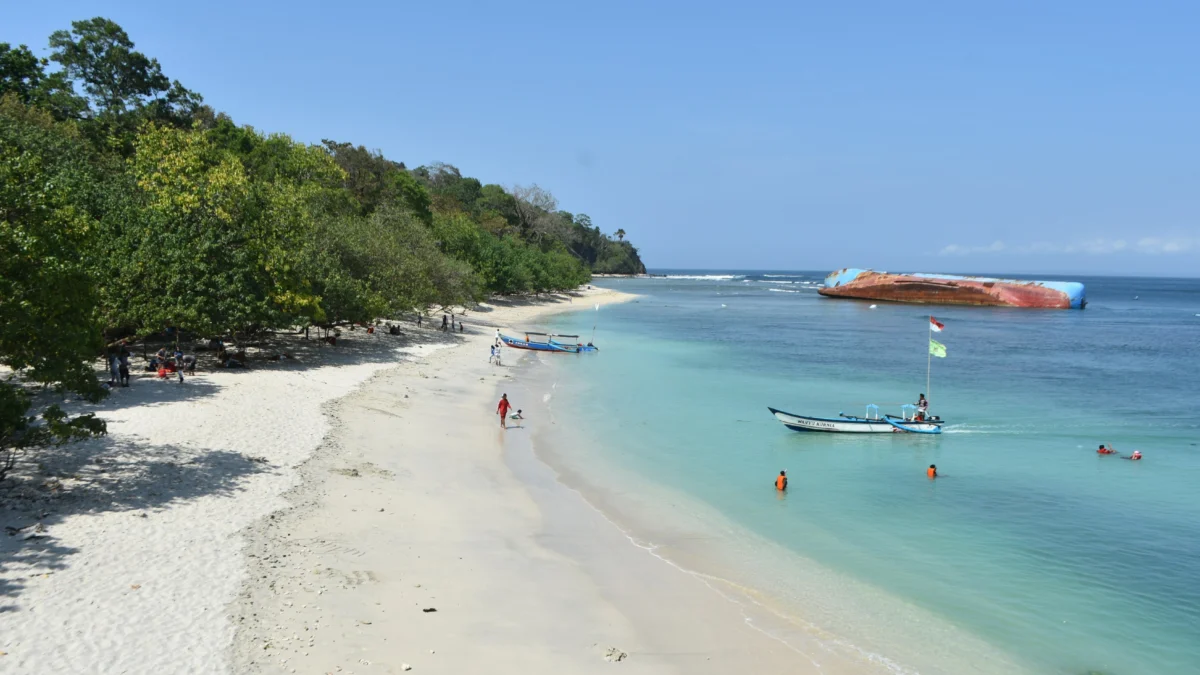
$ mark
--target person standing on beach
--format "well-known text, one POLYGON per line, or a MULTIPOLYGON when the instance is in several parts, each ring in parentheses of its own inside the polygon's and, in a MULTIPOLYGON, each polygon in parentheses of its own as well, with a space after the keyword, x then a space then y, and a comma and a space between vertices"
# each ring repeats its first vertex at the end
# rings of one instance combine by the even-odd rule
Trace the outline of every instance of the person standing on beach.
POLYGON ((775 481, 775 486, 778 492, 783 492, 787 490, 788 479, 787 479, 785 470, 781 470, 778 476, 775 481))
POLYGON ((501 428, 506 428, 506 419, 508 412, 512 407, 506 393, 504 393, 498 404, 497 411, 500 417, 500 424, 501 428))
POLYGON ((448 328, 448 315, 444 314, 441 328, 443 332, 447 332, 448 328))

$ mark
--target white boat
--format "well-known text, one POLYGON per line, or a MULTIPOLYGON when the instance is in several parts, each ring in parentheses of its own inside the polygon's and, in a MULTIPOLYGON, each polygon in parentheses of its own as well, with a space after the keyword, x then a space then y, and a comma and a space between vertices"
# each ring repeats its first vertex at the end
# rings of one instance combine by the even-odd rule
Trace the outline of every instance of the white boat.
POLYGON ((797 415, 769 407, 772 414, 787 427, 795 431, 808 432, 849 433, 913 433, 940 434, 943 421, 936 416, 919 421, 916 417, 916 407, 909 404, 902 406, 902 416, 886 415, 880 416, 878 405, 867 405, 864 417, 851 416, 840 412, 838 418, 823 418, 797 415))

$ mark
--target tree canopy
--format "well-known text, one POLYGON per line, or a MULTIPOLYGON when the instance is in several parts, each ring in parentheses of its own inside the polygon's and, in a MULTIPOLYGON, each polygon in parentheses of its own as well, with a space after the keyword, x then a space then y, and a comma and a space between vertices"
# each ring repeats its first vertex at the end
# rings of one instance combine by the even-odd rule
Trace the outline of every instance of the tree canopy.
POLYGON ((0 451, 104 431, 94 417, 69 418, 56 408, 37 410, 25 387, 40 383, 96 401, 103 395, 91 365, 116 338, 152 335, 169 329, 196 336, 238 336, 265 329, 369 321, 425 308, 469 303, 491 295, 569 290, 589 280, 592 272, 644 273, 644 265, 620 228, 615 237, 604 235, 587 215, 564 212, 551 192, 537 185, 504 187, 466 176, 453 164, 435 163, 415 168, 356 143, 327 139, 312 145, 238 124, 203 104, 201 96, 168 77, 157 60, 138 51, 129 35, 113 21, 97 16, 51 34, 46 57, 24 46, 0 42, 0 362, 15 374, 0 384, 0 451))

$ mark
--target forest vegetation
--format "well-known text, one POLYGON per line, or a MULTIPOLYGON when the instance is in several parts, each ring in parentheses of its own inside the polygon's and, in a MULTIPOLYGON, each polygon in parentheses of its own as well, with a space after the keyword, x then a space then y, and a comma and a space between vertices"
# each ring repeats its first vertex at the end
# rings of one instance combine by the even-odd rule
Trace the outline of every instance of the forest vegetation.
POLYGON ((587 282, 592 272, 643 273, 644 265, 622 229, 608 237, 586 215, 562 211, 552 193, 536 185, 503 187, 463 175, 457 167, 441 163, 413 168, 355 143, 328 139, 315 146, 241 125, 205 104, 200 94, 167 77, 157 60, 139 52, 125 31, 111 20, 95 17, 51 34, 46 58, 23 46, 0 42, 0 362, 11 371, 0 384, 0 478, 14 448, 103 433, 103 423, 90 416, 70 418, 57 407, 32 407, 30 386, 49 386, 96 402, 105 395, 91 364, 117 339, 146 337, 170 330, 197 337, 242 336, 265 330, 366 322, 438 306, 464 305, 491 295, 563 291, 587 282))

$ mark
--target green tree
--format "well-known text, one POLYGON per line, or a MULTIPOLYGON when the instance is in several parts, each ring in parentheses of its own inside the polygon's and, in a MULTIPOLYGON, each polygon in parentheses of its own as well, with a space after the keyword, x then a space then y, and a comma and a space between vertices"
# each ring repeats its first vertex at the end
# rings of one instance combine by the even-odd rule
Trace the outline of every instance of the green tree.
POLYGON ((369 214, 385 203, 397 202, 402 204, 427 225, 432 224, 431 198, 425 186, 406 170, 403 163, 390 161, 377 151, 369 151, 365 147, 326 139, 321 142, 345 173, 345 187, 359 203, 362 213, 369 214))
POLYGON ((35 105, 51 111, 55 118, 60 120, 79 117, 87 108, 86 100, 76 95, 63 71, 47 74, 45 70, 48 60, 36 57, 24 44, 14 48, 8 43, 0 43, 0 96, 13 93, 21 103, 35 105))
POLYGON ((274 285, 266 269, 270 241, 255 226, 251 185, 239 158, 214 146, 206 133, 147 124, 137 137, 128 166, 136 207, 125 223, 113 224, 107 299, 115 315, 111 319, 136 326, 139 333, 150 333, 172 326, 208 335, 245 330, 268 322, 272 315, 270 295, 274 285))
POLYGON ((55 31, 50 37, 51 59, 60 64, 67 77, 80 82, 83 90, 100 113, 120 116, 128 112, 151 108, 151 119, 188 121, 202 99, 199 95, 186 89, 177 81, 171 81, 163 74, 158 61, 134 50, 134 43, 118 24, 101 16, 88 20, 72 22, 72 29, 55 31))
POLYGON ((472 211, 488 231, 496 235, 502 236, 518 229, 520 225, 520 218, 517 211, 516 199, 499 185, 493 184, 487 184, 482 187, 472 211))
POLYGON ((50 384, 60 391, 76 393, 93 402, 105 394, 88 363, 103 347, 96 311, 95 279, 90 274, 88 260, 97 224, 82 202, 89 193, 90 176, 86 164, 87 151, 73 126, 56 123, 48 112, 27 108, 11 93, 0 99, 0 362, 13 372, 0 386, 0 479, 13 468, 17 452, 22 448, 103 433, 104 425, 91 414, 71 419, 56 406, 46 407, 38 416, 23 383, 50 384))
POLYGON ((315 271, 315 289, 320 296, 328 324, 349 321, 359 322, 409 311, 425 305, 462 303, 479 297, 478 278, 469 265, 442 253, 433 232, 417 217, 401 205, 385 205, 368 216, 351 215, 331 219, 321 223, 316 243, 310 250, 310 268, 315 271))
POLYGON ((617 237, 619 241, 623 241, 626 233, 623 229, 618 229, 615 234, 617 237))

